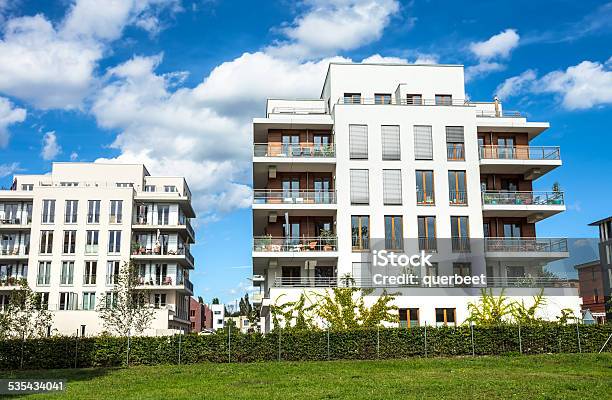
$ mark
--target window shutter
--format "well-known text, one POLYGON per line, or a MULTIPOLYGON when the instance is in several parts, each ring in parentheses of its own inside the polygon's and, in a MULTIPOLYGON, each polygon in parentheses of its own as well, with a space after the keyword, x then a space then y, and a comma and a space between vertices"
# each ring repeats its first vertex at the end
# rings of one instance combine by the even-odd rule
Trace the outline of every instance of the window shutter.
POLYGON ((369 204, 369 174, 367 169, 350 169, 350 195, 352 204, 369 204))
POLYGON ((382 156, 383 160, 400 160, 400 131, 399 126, 386 126, 381 126, 382 146, 382 156))
POLYGON ((350 159, 368 159, 368 136, 367 125, 349 125, 349 141, 350 159))
POLYGON ((446 129, 446 139, 447 143, 464 143, 464 127, 462 126, 447 126, 446 129))
POLYGON ((401 170, 397 170, 383 170, 383 200, 385 205, 402 205, 401 170))
POLYGON ((414 126, 415 153, 415 158, 418 160, 433 160, 432 126, 414 126))

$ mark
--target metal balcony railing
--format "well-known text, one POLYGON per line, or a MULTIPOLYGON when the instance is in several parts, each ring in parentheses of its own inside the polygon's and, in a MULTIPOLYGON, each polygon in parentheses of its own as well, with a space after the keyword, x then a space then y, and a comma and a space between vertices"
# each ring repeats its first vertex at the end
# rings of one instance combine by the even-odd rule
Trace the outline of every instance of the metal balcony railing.
POLYGON ((336 204, 336 192, 331 190, 326 191, 318 190, 296 190, 256 189, 254 192, 254 204, 336 204))
POLYGON ((560 160, 560 148, 553 146, 527 146, 523 145, 511 146, 481 145, 479 148, 479 153, 480 159, 520 160, 560 160))
POLYGON ((11 275, 13 276, 4 277, 0 278, 0 287, 6 287, 21 286, 22 282, 27 284, 27 276, 21 275, 11 275))
POLYGON ((434 99, 413 98, 407 99, 400 99, 399 101, 394 97, 382 97, 368 98, 355 96, 353 97, 339 97, 337 104, 346 105, 394 105, 417 106, 470 106, 469 102, 463 99, 442 98, 434 99))
POLYGON ((337 239, 335 236, 325 237, 283 237, 261 236, 254 238, 253 250, 257 252, 301 252, 318 251, 322 252, 337 251, 337 239))
POLYGON ((514 238, 490 237, 485 239, 485 250, 488 252, 542 252, 546 253, 559 252, 568 252, 567 238, 514 238))
POLYGON ((468 237, 455 237, 451 238, 452 247, 452 251, 455 252, 470 252, 471 249, 470 244, 470 238, 468 237))
POLYGON ((338 277, 276 277, 274 281, 274 287, 334 287, 338 286, 338 277))
POLYGON ((427 191, 417 190, 417 204, 420 205, 434 205, 435 203, 435 195, 434 191, 427 191))
POLYGON ((543 191, 532 192, 526 191, 486 191, 482 193, 482 201, 483 205, 564 205, 564 193, 560 192, 550 191, 551 192, 543 191))
POLYGON ((310 158, 331 158, 335 157, 335 148, 334 144, 326 144, 304 143, 294 144, 272 143, 256 143, 254 146, 254 157, 287 157, 310 158))
POLYGON ((576 287, 567 278, 553 277, 539 277, 526 276, 522 277, 486 277, 486 283, 487 287, 528 287, 533 288, 554 287, 567 288, 576 287))
POLYGON ((434 237, 419 237, 418 240, 419 246, 419 250, 422 250, 428 252, 437 252, 437 239, 434 237))
POLYGON ((497 112, 493 110, 490 111, 486 110, 477 110, 476 116, 478 117, 503 118, 520 118, 520 117, 524 118, 525 116, 524 114, 518 111, 499 111, 497 112))
POLYGON ((452 205, 467 205, 467 192, 465 191, 449 191, 449 203, 452 205))
POLYGON ((185 221, 185 225, 187 230, 191 236, 191 237, 195 238, 195 232, 192 226, 190 221, 188 219, 185 221))
POLYGON ((25 219, 26 220, 19 218, 10 218, 0 219, 0 225, 27 225, 31 224, 31 217, 29 217, 25 219))
POLYGON ((10 248, 0 248, 0 255, 7 256, 19 256, 28 255, 29 253, 29 247, 23 248, 25 247, 18 246, 20 247, 10 248))

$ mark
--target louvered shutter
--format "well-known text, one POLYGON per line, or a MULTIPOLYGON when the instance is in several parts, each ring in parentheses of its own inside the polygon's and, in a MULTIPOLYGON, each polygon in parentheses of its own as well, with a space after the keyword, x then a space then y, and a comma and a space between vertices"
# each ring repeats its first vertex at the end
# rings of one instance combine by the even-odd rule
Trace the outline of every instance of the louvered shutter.
POLYGON ((397 169, 392 170, 383 170, 383 200, 385 205, 402 205, 402 195, 401 174, 401 170, 397 169))
POLYGON ((432 128, 431 126, 414 126, 415 155, 416 160, 432 160, 433 158, 432 128))
POLYGON ((367 169, 350 169, 350 195, 352 204, 369 204, 369 177, 367 169))
POLYGON ((382 156, 383 160, 400 160, 400 131, 399 126, 390 126, 385 125, 381 126, 382 146, 382 156))
POLYGON ((349 125, 349 141, 350 159, 368 159, 368 131, 366 125, 349 125))

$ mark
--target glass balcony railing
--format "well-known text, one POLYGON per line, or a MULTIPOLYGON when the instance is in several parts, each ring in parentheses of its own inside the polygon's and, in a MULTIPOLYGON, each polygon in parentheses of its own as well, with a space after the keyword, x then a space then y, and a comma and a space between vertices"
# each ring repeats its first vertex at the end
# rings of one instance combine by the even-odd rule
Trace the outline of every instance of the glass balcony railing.
POLYGON ((485 251, 490 252, 534 252, 547 253, 568 252, 568 244, 566 238, 514 238, 490 237, 485 239, 485 251))
POLYGON ((564 205, 564 193, 555 191, 546 192, 546 191, 531 192, 527 191, 486 191, 482 193, 482 201, 483 205, 564 205))
POLYGON ((480 145, 479 152, 480 159, 520 160, 560 160, 560 147, 544 146, 520 146, 522 145, 512 146, 480 145))
POLYGON ((338 285, 338 277, 276 277, 274 281, 274 287, 334 287, 338 285))
POLYGON ((254 245, 253 250, 257 252, 310 252, 317 251, 321 252, 332 251, 337 251, 337 237, 333 236, 325 237, 282 237, 261 236, 257 237, 254 237, 254 245))
POLYGON ((286 157, 309 158, 331 158, 335 157, 335 146, 331 144, 301 143, 295 144, 285 144, 276 142, 278 143, 264 143, 254 144, 254 157, 286 157))
POLYGON ((254 204, 336 204, 336 192, 330 190, 326 191, 310 190, 289 190, 257 189, 254 192, 254 204))

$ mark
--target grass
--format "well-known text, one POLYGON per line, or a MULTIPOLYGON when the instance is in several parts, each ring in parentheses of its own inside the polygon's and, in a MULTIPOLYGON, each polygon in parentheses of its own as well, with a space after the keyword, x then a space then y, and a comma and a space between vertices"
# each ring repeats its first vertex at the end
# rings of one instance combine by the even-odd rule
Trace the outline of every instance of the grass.
POLYGON ((27 398, 112 399, 182 399, 195 398, 218 399, 226 398, 239 399, 251 398, 274 399, 380 399, 384 398, 403 399, 511 399, 561 399, 610 398, 612 383, 612 354, 561 354, 553 355, 461 358, 413 359, 403 360, 257 363, 249 364, 214 364, 143 366, 126 369, 93 369, 1 372, 0 378, 67 378, 67 391, 62 395, 32 395, 27 398))

